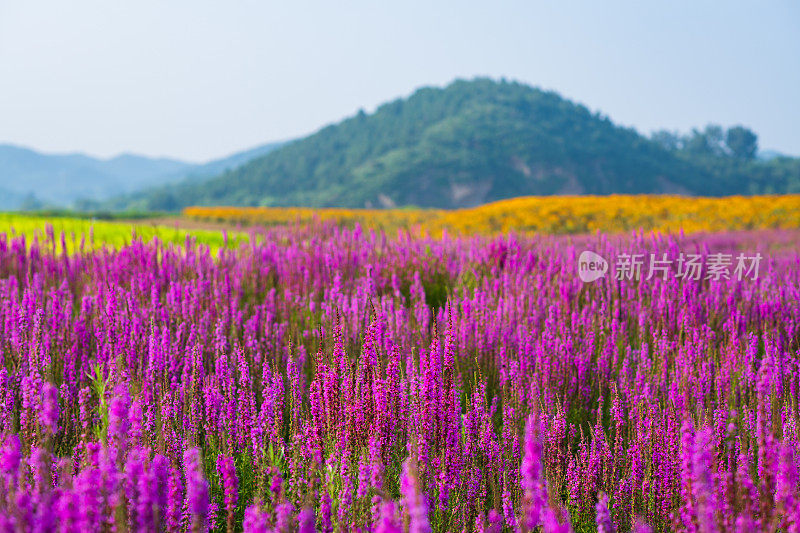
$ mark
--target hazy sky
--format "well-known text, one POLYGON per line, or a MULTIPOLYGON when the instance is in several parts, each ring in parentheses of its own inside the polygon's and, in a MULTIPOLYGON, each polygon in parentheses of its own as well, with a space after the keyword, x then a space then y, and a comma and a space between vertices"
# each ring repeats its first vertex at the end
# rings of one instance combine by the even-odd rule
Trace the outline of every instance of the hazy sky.
POLYGON ((559 92, 644 133, 664 127, 683 131, 711 122, 748 125, 760 135, 761 146, 800 156, 800 4, 793 0, 585 1, 569 0, 447 1, 425 0, 381 1, 221 0, 0 0, 0 140, 48 151, 81 151, 106 157, 125 151, 202 161, 265 142, 301 136, 363 109, 370 111, 383 101, 407 95, 421 85, 443 85, 457 77, 503 76, 559 92))

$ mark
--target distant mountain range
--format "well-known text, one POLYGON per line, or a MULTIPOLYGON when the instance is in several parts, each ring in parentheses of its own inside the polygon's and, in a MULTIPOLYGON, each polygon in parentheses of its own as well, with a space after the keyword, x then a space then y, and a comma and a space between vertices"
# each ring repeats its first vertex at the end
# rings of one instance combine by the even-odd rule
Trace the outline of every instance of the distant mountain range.
POLYGON ((203 164, 196 164, 165 158, 151 158, 130 154, 125 154, 109 159, 100 159, 81 154, 43 154, 30 149, 6 144, 0 144, 0 209, 10 209, 52 207, 93 208, 107 204, 113 198, 161 185, 201 180, 235 168, 278 147, 282 143, 271 143, 203 164))
POLYGON ((389 207, 400 206, 459 208, 521 195, 595 194, 676 194, 716 196, 737 194, 800 193, 800 159, 758 151, 756 134, 739 125, 726 129, 711 125, 683 136, 662 130, 647 138, 633 129, 620 127, 604 116, 558 95, 519 83, 481 78, 455 81, 444 88, 421 88, 409 97, 384 104, 371 114, 362 112, 301 139, 277 145, 268 145, 199 167, 172 160, 154 160, 127 155, 103 162, 82 156, 29 156, 31 164, 10 167, 0 154, 0 185, 18 205, 31 190, 41 202, 72 201, 79 207, 89 208, 176 211, 188 205, 389 207))

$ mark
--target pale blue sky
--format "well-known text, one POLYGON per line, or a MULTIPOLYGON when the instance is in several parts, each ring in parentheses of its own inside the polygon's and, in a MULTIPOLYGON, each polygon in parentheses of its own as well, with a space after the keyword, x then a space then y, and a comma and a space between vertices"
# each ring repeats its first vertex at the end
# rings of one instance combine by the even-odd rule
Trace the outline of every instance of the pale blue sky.
POLYGON ((457 77, 503 76, 559 92, 644 133, 663 127, 685 131, 710 122, 748 125, 760 135, 761 146, 800 156, 800 4, 794 0, 588 1, 567 0, 475 1, 405 0, 401 2, 362 1, 252 0, 0 0, 0 140, 48 151, 81 151, 106 157, 123 151, 205 160, 269 141, 301 136, 356 112, 410 93, 421 85, 443 85, 457 77))

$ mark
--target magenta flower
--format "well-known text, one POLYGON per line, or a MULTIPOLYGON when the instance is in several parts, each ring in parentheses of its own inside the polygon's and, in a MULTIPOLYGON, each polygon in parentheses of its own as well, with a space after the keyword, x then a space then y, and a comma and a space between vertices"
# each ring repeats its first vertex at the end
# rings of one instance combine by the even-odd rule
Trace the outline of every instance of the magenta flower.
POLYGON ((12 434, 6 437, 0 448, 0 472, 2 474, 7 488, 15 485, 19 474, 19 469, 21 460, 20 441, 17 435, 12 434))
POLYGON ((520 470, 524 499, 526 505, 525 514, 526 526, 530 531, 542 523, 542 514, 546 506, 547 496, 542 463, 542 443, 536 429, 537 421, 532 415, 527 422, 525 432, 524 453, 520 470))
POLYGON ((225 509, 228 515, 229 522, 231 522, 236 506, 238 498, 238 481, 234 461, 232 457, 220 455, 217 460, 217 468, 222 479, 224 492, 225 504, 225 509))
POLYGON ((409 516, 409 533, 431 533, 431 528, 428 519, 428 510, 424 495, 420 492, 416 469, 416 463, 410 456, 404 463, 400 486, 403 499, 404 512, 409 516))
POLYGON ((278 532, 283 533, 289 533, 293 521, 294 511, 294 506, 290 503, 284 502, 276 505, 276 514, 275 527, 278 532))
POLYGON ((130 405, 130 398, 127 385, 122 383, 115 387, 113 396, 109 403, 109 421, 108 432, 109 440, 121 444, 125 443, 129 426, 128 413, 130 405))
POLYGON ((394 502, 390 501, 385 501, 380 504, 380 513, 378 522, 375 528, 375 533, 402 533, 403 529, 398 519, 395 508, 394 502))
POLYGON ((42 406, 40 414, 40 424, 51 434, 55 434, 58 430, 59 411, 58 400, 58 389, 50 383, 44 383, 42 391, 42 406))
POLYGON ((167 530, 171 533, 175 533, 181 529, 181 523, 184 498, 184 487, 180 474, 176 469, 172 468, 169 474, 167 486, 167 493, 166 516, 167 530))
POLYGON ((598 533, 614 533, 615 529, 612 523, 608 505, 608 496, 604 493, 600 495, 599 500, 596 506, 596 521, 598 533))
POLYGON ((257 505, 250 505, 245 511, 243 525, 244 533, 269 533, 273 530, 269 526, 267 513, 263 512, 257 505))
POLYGON ((187 507, 193 531, 198 531, 204 528, 208 517, 209 507, 209 487, 203 473, 201 456, 198 448, 192 448, 184 452, 183 459, 184 465, 187 507))
POLYGON ((315 517, 314 510, 309 507, 304 507, 299 513, 297 518, 298 522, 298 533, 315 533, 315 517))

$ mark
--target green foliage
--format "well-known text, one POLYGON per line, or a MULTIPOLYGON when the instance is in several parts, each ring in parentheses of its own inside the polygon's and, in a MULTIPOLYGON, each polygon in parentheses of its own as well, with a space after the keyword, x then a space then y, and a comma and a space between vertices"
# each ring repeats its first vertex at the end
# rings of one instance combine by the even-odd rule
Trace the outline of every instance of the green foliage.
POLYGON ((756 159, 758 148, 758 139, 756 134, 744 126, 734 126, 724 131, 720 126, 711 124, 702 131, 694 129, 691 134, 683 136, 667 131, 654 132, 651 139, 660 146, 699 171, 709 179, 710 194, 791 194, 800 192, 800 158, 778 157, 763 161, 756 159))
POLYGON ((732 155, 741 159, 751 160, 754 159, 758 148, 757 141, 757 136, 750 130, 741 126, 736 126, 729 129, 726 134, 726 145, 730 150, 732 155))
POLYGON ((95 437, 102 442, 107 442, 107 434, 109 422, 109 415, 106 394, 109 381, 104 375, 104 373, 99 364, 92 367, 92 372, 88 374, 91 384, 92 389, 95 393, 98 399, 98 410, 100 421, 100 425, 94 427, 95 437))

